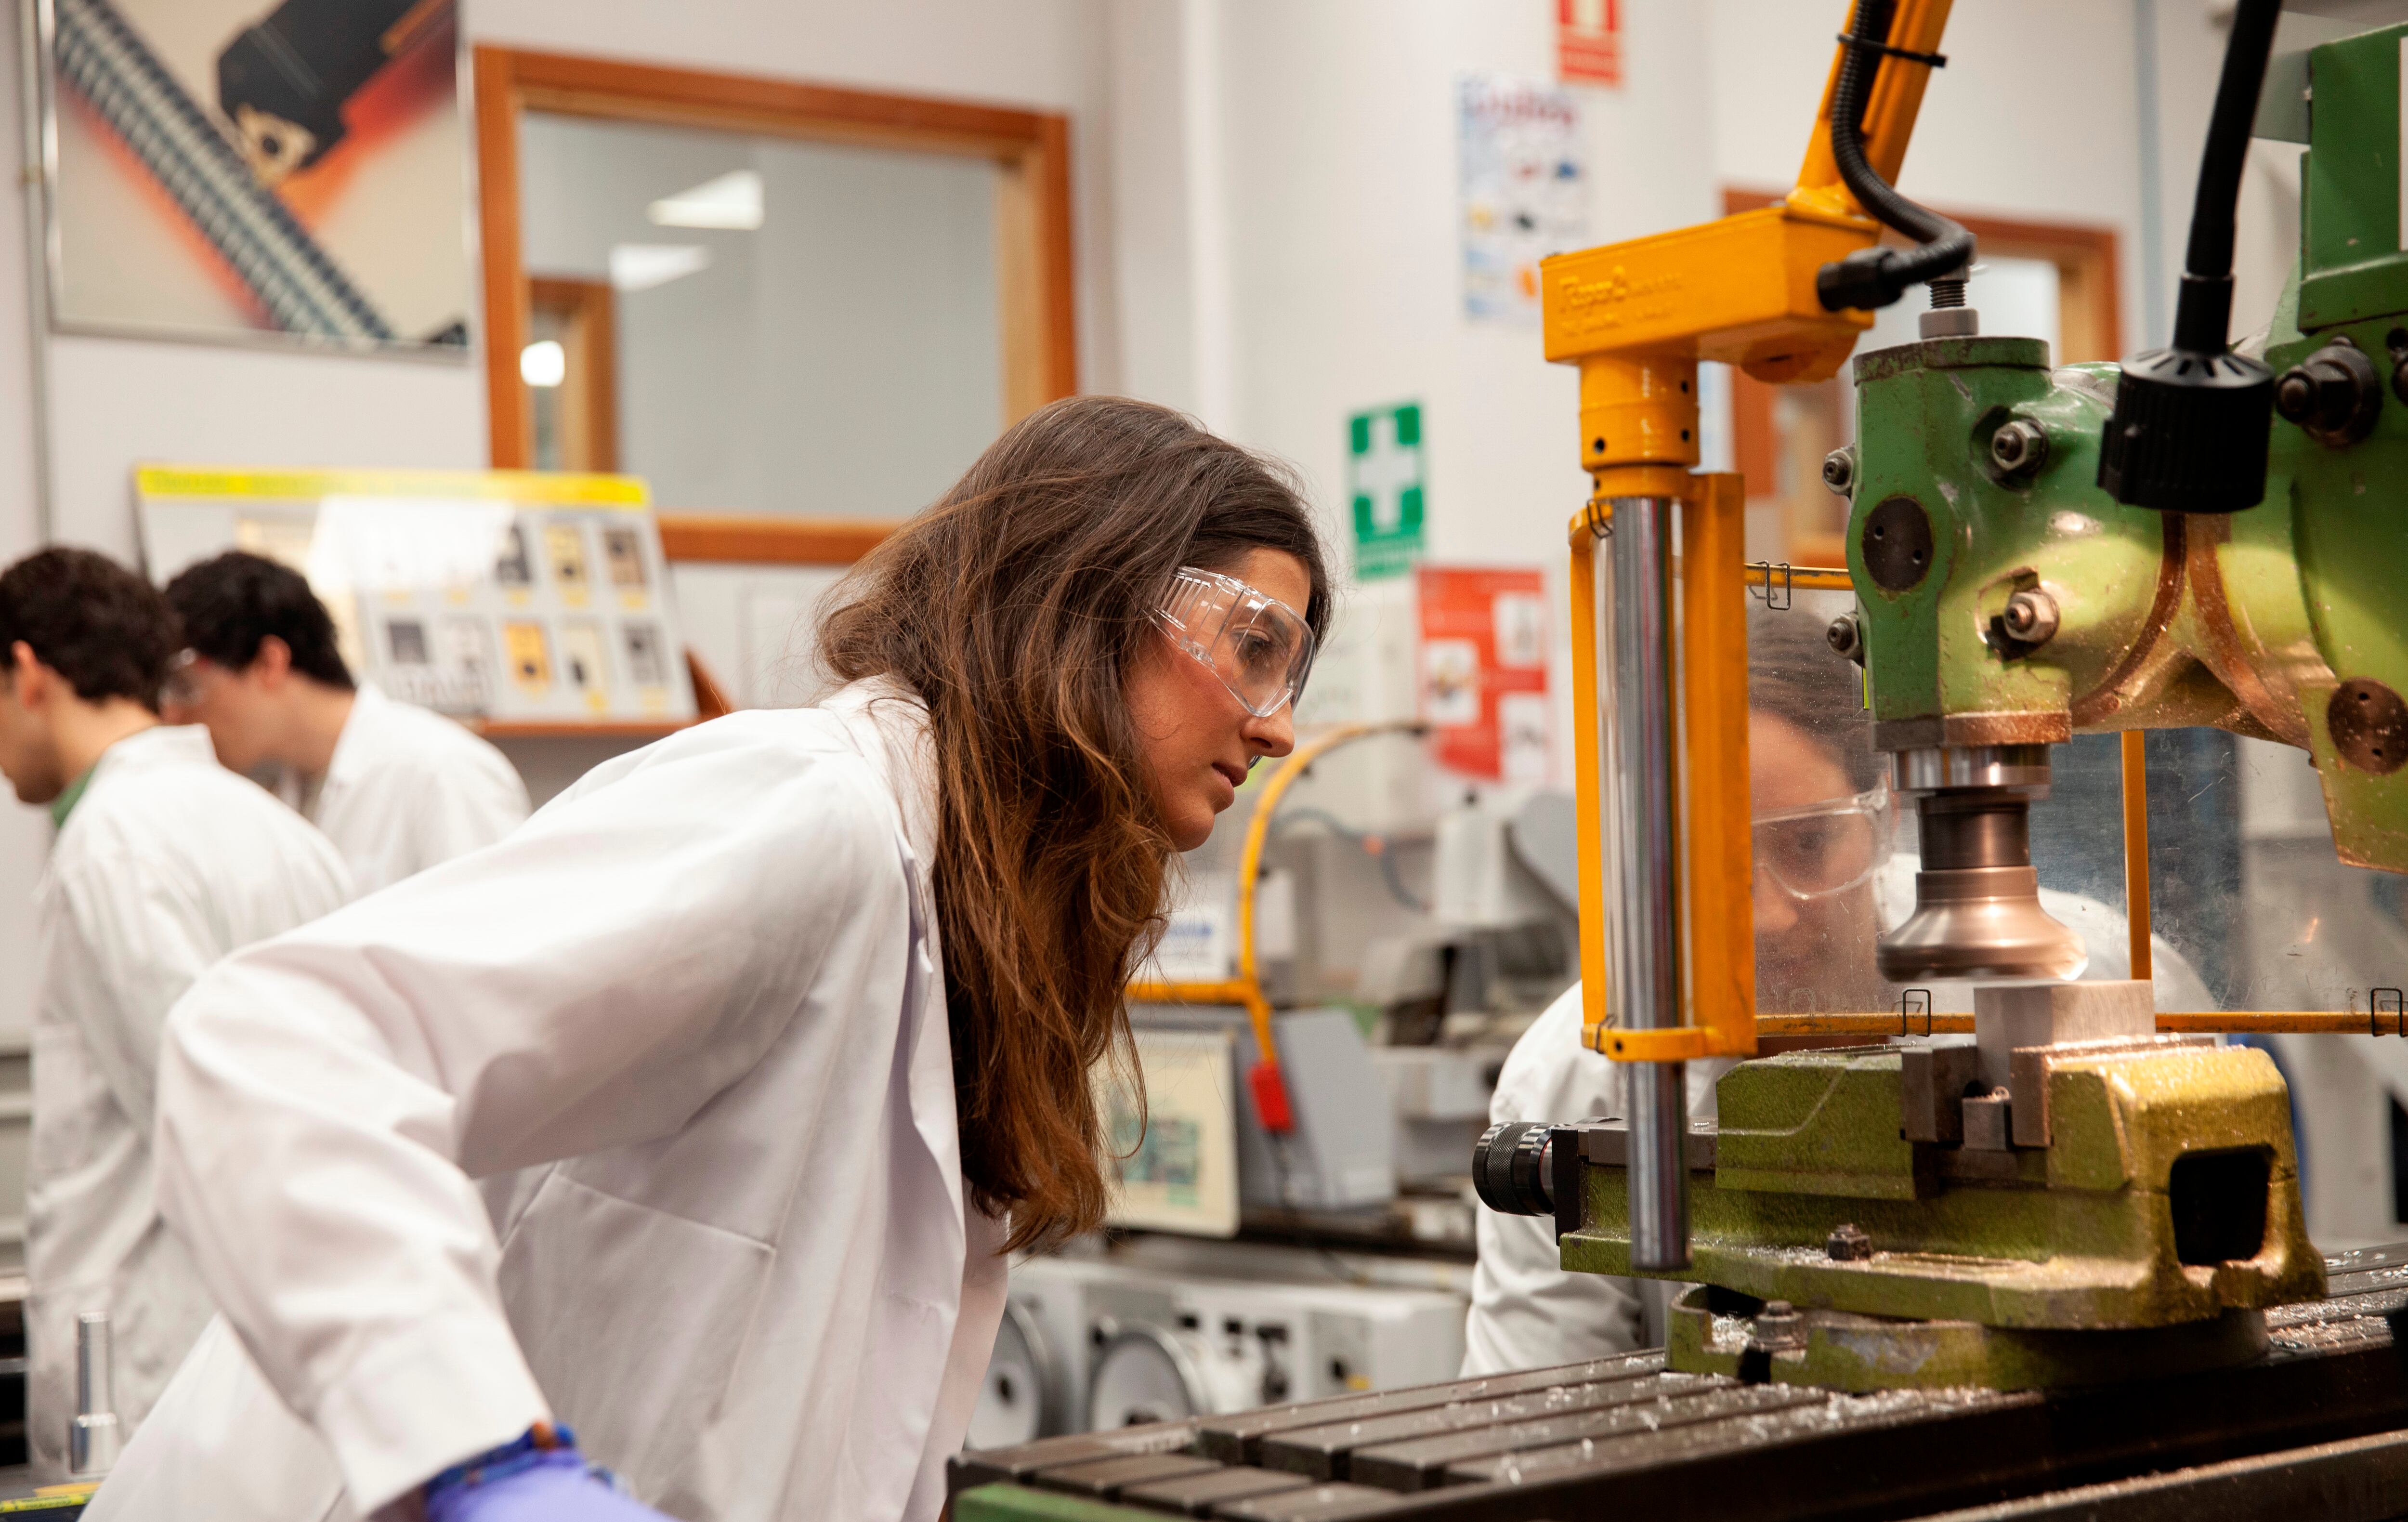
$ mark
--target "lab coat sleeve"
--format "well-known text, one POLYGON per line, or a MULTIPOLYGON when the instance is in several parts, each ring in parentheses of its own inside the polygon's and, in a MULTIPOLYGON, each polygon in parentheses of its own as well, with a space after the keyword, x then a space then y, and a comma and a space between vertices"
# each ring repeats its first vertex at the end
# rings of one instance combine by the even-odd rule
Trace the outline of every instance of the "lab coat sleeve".
POLYGON ((842 1014, 817 1007, 814 975, 834 952, 905 954, 911 891, 888 795, 858 757, 742 730, 674 739, 488 850, 447 864, 219 965, 173 1012, 161 1067, 157 1146, 161 1209, 189 1242, 209 1288, 271 1385, 325 1439, 359 1510, 371 1513, 451 1463, 513 1438, 549 1411, 504 1316, 497 1284, 500 1247, 472 1179, 672 1134, 756 1062, 794 1018, 842 1014))
MULTIPOLYGON (((1563 1271, 1551 1219, 1499 1214, 1483 1207, 1478 1212, 1475 1229, 1478 1254, 1466 1328, 1465 1378, 1555 1365, 1636 1348, 1641 1338, 1640 1302, 1629 1280, 1563 1271)), ((1571 1121, 1621 1113, 1622 1084, 1614 1064, 1580 1045, 1580 989, 1577 984, 1526 1031, 1510 1055, 1492 1099, 1491 1120, 1571 1121)))
POLYGON ((208 907, 156 869, 128 854, 111 853, 79 860, 53 884, 63 900, 50 968, 77 1016, 78 1029, 114 1100, 138 1132, 148 1133, 154 1117, 155 1080, 164 1025, 173 1005, 216 959, 220 938, 210 930, 208 907))
POLYGON ((412 815, 415 866, 421 869, 461 856, 501 840, 527 820, 531 809, 523 782, 502 755, 479 756, 478 765, 459 767, 451 776, 423 771, 414 779, 412 815))

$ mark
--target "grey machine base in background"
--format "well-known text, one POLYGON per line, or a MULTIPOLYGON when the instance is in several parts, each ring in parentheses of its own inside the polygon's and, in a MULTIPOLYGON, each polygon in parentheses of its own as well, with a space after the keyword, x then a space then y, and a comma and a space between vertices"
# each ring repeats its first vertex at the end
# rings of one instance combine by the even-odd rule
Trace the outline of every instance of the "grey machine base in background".
POLYGON ((1277 1401, 1405 1386, 1451 1376, 1461 1361, 1468 1272, 1446 1263, 1378 1265, 1390 1283, 1350 1283, 1336 1277, 1325 1256, 1288 1249, 1152 1239, 1119 1254, 1031 1257, 1012 1265, 1006 1317, 969 1432, 969 1447, 1009 1445, 1046 1435, 1237 1412, 1277 1401))

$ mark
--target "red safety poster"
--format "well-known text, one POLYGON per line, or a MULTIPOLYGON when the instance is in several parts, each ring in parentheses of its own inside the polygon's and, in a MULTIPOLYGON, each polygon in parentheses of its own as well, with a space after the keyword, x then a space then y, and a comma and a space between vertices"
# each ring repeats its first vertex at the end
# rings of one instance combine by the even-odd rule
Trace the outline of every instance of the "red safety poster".
POLYGON ((1423 567, 1418 568, 1422 718, 1433 726, 1432 755, 1440 765, 1465 775, 1509 782, 1545 783, 1551 749, 1544 579, 1541 570, 1423 567))
POLYGON ((1619 87, 1623 79, 1619 0, 1558 0, 1558 76, 1562 83, 1619 87))

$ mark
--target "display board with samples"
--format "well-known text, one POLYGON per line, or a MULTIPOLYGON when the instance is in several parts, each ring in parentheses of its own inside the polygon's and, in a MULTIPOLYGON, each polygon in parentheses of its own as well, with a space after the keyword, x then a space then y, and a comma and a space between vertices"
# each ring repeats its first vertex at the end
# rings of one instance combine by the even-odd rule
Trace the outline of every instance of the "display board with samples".
POLYGON ((522 472, 254 470, 153 466, 136 471, 136 491, 146 568, 162 585, 185 567, 228 550, 251 551, 301 570, 335 619, 344 657, 357 674, 399 699, 497 727, 675 725, 695 718, 695 697, 678 633, 657 524, 642 480, 627 476, 522 472))

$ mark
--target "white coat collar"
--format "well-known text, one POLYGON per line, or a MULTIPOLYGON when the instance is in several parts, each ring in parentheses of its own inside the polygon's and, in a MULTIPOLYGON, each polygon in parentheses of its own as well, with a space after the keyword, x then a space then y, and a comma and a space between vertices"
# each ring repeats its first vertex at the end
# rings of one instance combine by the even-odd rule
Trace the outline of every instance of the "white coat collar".
MULTIPOLYGON (((896 801, 908 844, 920 874, 924 901, 934 908, 933 870, 938 822, 938 787, 934 743, 924 701, 900 681, 882 675, 851 682, 817 705, 841 722, 867 760, 881 772, 896 801)), ((963 1212, 968 1266, 966 1288, 975 1288, 981 1306, 976 1320, 977 1355, 972 1367, 982 1371, 1000 1309, 1004 1242, 1009 1224, 968 1204, 961 1171, 949 1029, 940 981, 928 992, 938 1012, 913 1067, 910 1087, 915 1120, 939 1164, 953 1206, 963 1212), (941 1114, 942 1126, 929 1124, 941 1114)), ((930 952, 930 975, 940 980, 941 946, 932 916, 924 927, 930 952)), ((957 1414, 966 1423, 968 1404, 957 1414)))
POLYGON ((161 766, 216 765, 216 756, 206 728, 198 725, 170 725, 162 724, 138 731, 115 741, 103 752, 93 770, 93 786, 110 777, 161 766))
POLYGON ((163 767, 195 766, 217 767, 215 752, 204 726, 156 725, 122 738, 106 748, 84 776, 72 786, 65 811, 52 806, 54 826, 63 834, 78 816, 84 813, 94 791, 107 791, 116 780, 163 767))
POLYGON ((936 758, 926 707, 917 694, 891 676, 880 675, 851 682, 825 697, 819 706, 841 721, 864 755, 882 776, 898 807, 905 835, 924 880, 933 872, 938 823, 936 758))
POLYGON ((329 760, 325 782, 347 781, 370 759, 376 748, 376 731, 393 704, 373 683, 360 682, 355 689, 352 707, 345 722, 329 760))

